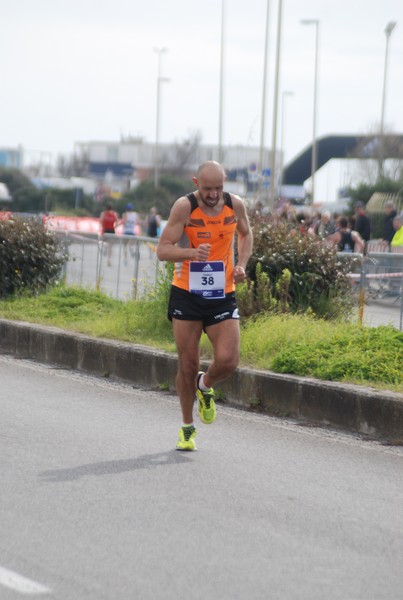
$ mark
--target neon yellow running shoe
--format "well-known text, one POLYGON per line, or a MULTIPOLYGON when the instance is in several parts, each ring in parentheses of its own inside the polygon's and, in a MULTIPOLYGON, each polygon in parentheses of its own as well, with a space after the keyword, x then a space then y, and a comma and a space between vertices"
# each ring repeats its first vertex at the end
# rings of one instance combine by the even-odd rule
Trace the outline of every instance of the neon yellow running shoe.
MULTIPOLYGON (((210 424, 214 422, 216 418, 216 408, 214 400, 214 390, 215 389, 211 388, 206 391, 201 391, 198 387, 196 392, 198 401, 198 411, 202 422, 206 424, 210 424)), ((203 373, 204 372, 199 372, 198 377, 198 381, 203 373)))
POLYGON ((194 426, 190 426, 188 427, 181 427, 179 431, 179 436, 178 441, 176 447, 179 450, 183 450, 190 451, 197 450, 195 442, 196 430, 194 426))

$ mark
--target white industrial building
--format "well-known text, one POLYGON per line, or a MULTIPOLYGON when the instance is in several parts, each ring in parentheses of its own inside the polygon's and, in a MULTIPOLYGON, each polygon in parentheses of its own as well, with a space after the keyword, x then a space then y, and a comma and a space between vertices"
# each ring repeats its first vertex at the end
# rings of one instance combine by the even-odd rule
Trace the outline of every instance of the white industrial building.
MULTIPOLYGON (((101 141, 77 142, 75 145, 76 159, 84 168, 85 175, 109 183, 113 182, 117 184, 125 180, 130 179, 134 185, 148 178, 152 178, 155 168, 157 151, 159 170, 160 174, 167 173, 180 173, 184 175, 193 175, 200 164, 208 160, 219 160, 219 146, 199 143, 193 145, 184 143, 160 143, 157 149, 156 143, 149 143, 140 138, 128 138, 117 142, 101 141)), ((256 146, 238 146, 226 146, 222 148, 222 163, 229 175, 229 179, 234 181, 242 175, 252 181, 257 175, 257 166, 260 161, 260 148, 256 146)), ((264 164, 269 165, 269 153, 266 149, 264 157, 264 164)))

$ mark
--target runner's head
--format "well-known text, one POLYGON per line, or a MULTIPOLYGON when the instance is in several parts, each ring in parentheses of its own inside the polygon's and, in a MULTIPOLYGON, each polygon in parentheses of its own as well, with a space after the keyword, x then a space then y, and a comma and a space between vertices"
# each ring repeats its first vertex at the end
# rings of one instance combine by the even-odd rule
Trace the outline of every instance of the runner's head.
POLYGON ((192 178, 193 183, 195 184, 198 190, 199 196, 202 201, 207 207, 212 208, 217 205, 222 195, 224 183, 226 177, 224 169, 221 164, 215 161, 208 161, 201 164, 197 172, 197 176, 192 178))

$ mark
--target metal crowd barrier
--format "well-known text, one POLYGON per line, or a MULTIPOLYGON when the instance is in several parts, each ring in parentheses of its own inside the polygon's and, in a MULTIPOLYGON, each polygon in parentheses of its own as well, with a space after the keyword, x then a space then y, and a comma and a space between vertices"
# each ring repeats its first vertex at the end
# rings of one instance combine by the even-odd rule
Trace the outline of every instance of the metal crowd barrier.
MULTIPOLYGON (((64 276, 68 284, 100 290, 119 299, 138 299, 151 290, 157 282, 159 273, 164 271, 164 264, 159 262, 155 252, 158 240, 154 238, 134 236, 106 234, 102 237, 96 234, 86 233, 58 232, 58 236, 68 253, 64 276)), ((349 276, 356 295, 361 322, 365 305, 378 304, 385 313, 399 310, 400 330, 403 330, 403 252, 370 252, 365 254, 337 253, 341 260, 352 260, 353 266, 349 276)))
POLYGON ((353 288, 356 288, 359 305, 360 317, 361 321, 365 305, 377 305, 383 307, 385 313, 393 311, 399 310, 399 329, 403 330, 403 252, 398 250, 390 252, 385 251, 381 252, 370 252, 365 255, 359 254, 353 254, 337 253, 340 258, 346 260, 353 258, 355 266, 349 275, 353 288))
POLYGON ((164 267, 158 260, 156 254, 156 248, 158 241, 154 238, 126 235, 105 234, 101 236, 89 233, 56 232, 68 257, 65 267, 64 276, 67 284, 96 289, 120 299, 136 299, 147 293, 157 282, 158 274, 164 267))

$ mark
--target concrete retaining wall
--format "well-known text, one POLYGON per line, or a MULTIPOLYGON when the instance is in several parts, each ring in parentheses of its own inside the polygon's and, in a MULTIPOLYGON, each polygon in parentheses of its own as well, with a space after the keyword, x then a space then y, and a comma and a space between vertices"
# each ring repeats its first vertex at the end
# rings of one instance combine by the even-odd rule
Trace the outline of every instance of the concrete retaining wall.
MULTIPOLYGON (((290 417, 302 421, 330 426, 398 442, 403 441, 403 395, 351 385, 327 382, 294 376, 277 374, 268 371, 239 368, 231 378, 219 386, 227 402, 231 405, 246 409, 250 408, 273 415, 290 417)), ((177 364, 176 355, 139 345, 94 338, 54 328, 0 319, 0 353, 31 359, 102 376, 108 376, 148 387, 156 387, 167 384, 173 390, 175 386, 175 379, 177 364)))

